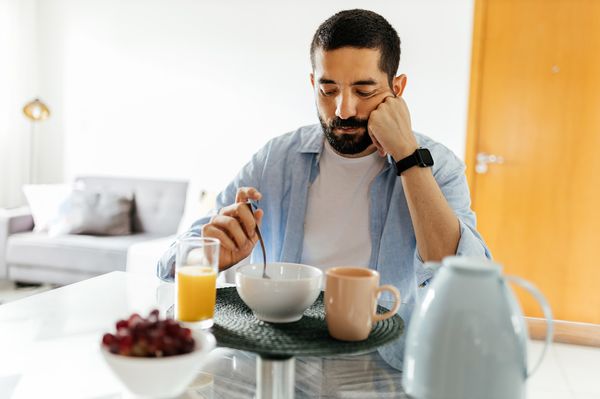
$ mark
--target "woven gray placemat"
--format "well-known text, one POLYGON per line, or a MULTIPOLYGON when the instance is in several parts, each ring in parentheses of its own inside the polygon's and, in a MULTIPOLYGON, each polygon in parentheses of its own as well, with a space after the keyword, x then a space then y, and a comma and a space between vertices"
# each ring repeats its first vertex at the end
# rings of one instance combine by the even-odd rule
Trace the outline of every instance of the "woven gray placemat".
MULTIPOLYGON (((337 340, 329 336, 326 326, 322 293, 311 307, 304 314, 301 320, 291 323, 279 324, 264 322, 257 319, 241 299, 234 287, 217 289, 217 301, 215 311, 215 324, 212 328, 212 332, 216 338, 219 346, 227 347, 254 352, 264 357, 275 358, 284 358, 294 356, 321 356, 339 354, 355 354, 367 352, 396 339, 401 335, 404 329, 404 321, 397 315, 375 324, 367 340, 356 342, 346 342, 337 340)), ((379 305, 378 312, 388 311, 379 305)))

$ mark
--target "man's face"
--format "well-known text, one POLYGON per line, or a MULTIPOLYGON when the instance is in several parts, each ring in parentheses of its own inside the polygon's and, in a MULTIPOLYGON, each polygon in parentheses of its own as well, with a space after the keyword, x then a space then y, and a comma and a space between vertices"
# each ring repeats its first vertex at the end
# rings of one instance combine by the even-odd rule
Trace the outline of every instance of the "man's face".
POLYGON ((374 152, 375 148, 367 131, 367 126, 369 115, 388 95, 401 94, 402 88, 398 78, 394 79, 394 91, 389 87, 387 74, 379 69, 380 50, 374 49, 360 49, 349 47, 344 47, 330 51, 316 50, 314 56, 315 63, 311 81, 315 92, 318 114, 326 139, 337 152, 349 156, 361 156, 374 152))

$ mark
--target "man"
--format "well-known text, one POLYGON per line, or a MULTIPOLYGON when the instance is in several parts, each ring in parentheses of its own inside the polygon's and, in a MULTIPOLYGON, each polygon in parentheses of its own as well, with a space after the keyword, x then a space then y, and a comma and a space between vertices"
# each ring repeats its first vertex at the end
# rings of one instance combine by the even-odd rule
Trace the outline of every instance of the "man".
MULTIPOLYGON (((221 241, 220 269, 225 270, 249 256, 257 244, 256 223, 260 224, 269 261, 281 261, 311 264, 324 269, 337 265, 363 266, 379 270, 383 283, 396 285, 402 295, 401 317, 408 322, 419 291, 433 275, 424 265, 424 261, 438 261, 449 255, 489 256, 489 252, 476 230, 463 163, 446 148, 427 137, 413 132, 408 109, 402 95, 407 82, 406 75, 396 76, 400 55, 400 39, 391 25, 378 14, 363 9, 338 12, 319 26, 313 38, 310 53, 312 65, 310 80, 314 90, 320 124, 301 128, 272 140, 256 154, 217 198, 217 212, 195 222, 187 235, 215 237, 221 241), (260 208, 253 215, 244 203, 249 200, 257 201, 260 208)), ((158 275, 164 279, 173 279, 174 249, 170 249, 159 262, 158 275)), ((395 367, 402 367, 402 342, 380 351, 385 359, 395 367)), ((253 255, 260 256, 260 248, 253 255)))

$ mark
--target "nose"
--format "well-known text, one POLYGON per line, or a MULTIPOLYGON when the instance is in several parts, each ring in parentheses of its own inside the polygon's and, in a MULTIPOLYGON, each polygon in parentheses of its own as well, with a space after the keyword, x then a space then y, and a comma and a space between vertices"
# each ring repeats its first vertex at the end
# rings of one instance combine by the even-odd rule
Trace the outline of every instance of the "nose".
POLYGON ((356 116, 356 100, 350 92, 344 91, 339 94, 336 99, 336 110, 335 115, 341 119, 347 119, 356 116))

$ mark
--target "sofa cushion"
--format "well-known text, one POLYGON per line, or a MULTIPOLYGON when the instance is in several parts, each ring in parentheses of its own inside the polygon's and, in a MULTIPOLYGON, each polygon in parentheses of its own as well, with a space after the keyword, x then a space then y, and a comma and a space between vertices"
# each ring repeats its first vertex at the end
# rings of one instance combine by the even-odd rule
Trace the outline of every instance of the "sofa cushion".
POLYGON ((48 234, 52 236, 70 234, 113 235, 131 235, 131 213, 133 201, 132 195, 127 196, 109 192, 101 192, 82 190, 73 190, 67 200, 61 206, 56 219, 49 225, 48 234))
POLYGON ((100 274, 116 270, 125 270, 128 247, 134 243, 157 238, 156 234, 136 234, 124 236, 100 236, 78 235, 67 235, 52 237, 45 233, 28 232, 11 235, 8 240, 6 259, 8 265, 23 265, 40 266, 65 270, 77 270, 96 274, 100 274))
POLYGON ((47 231, 50 225, 57 216, 58 210, 61 204, 67 199, 73 188, 70 184, 37 184, 35 185, 24 185, 23 190, 32 216, 34 221, 34 231, 47 231))
POLYGON ((176 233, 184 208, 188 183, 184 181, 151 180, 130 178, 85 176, 77 178, 77 183, 83 184, 83 188, 87 190, 106 191, 126 194, 133 193, 134 198, 133 225, 133 232, 153 233, 164 236, 176 233))

